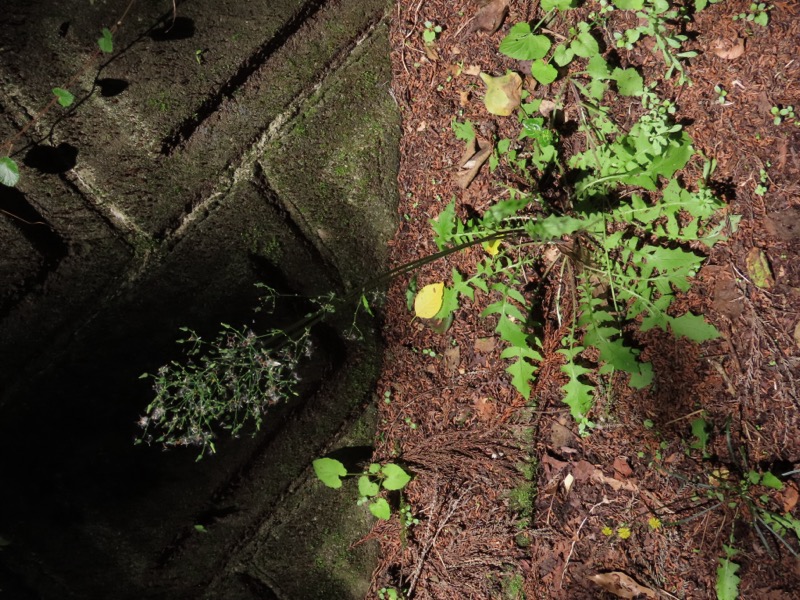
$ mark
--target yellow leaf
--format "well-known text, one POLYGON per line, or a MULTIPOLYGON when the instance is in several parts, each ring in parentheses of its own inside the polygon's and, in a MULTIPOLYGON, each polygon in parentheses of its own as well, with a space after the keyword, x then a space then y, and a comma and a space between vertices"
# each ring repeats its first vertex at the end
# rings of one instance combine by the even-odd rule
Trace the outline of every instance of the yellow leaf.
POLYGON ((484 103, 488 111, 492 114, 503 116, 509 116, 520 105, 522 88, 522 78, 516 73, 511 71, 507 71, 506 75, 499 77, 494 77, 482 72, 479 75, 486 85, 487 89, 484 99, 484 103))
POLYGON ((433 318, 440 310, 443 302, 444 284, 441 282, 425 285, 418 293, 415 299, 414 306, 414 310, 417 317, 428 319, 433 318))
POLYGON ((488 254, 493 257, 497 255, 499 251, 499 247, 501 243, 501 239, 497 239, 489 242, 483 242, 482 246, 486 252, 488 254))

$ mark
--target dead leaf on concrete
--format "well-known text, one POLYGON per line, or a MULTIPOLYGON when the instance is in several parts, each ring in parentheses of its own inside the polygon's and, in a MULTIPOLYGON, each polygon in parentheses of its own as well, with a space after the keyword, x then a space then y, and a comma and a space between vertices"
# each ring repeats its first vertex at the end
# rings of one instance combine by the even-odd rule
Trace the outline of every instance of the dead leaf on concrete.
POLYGON ((481 9, 475 17, 471 29, 472 32, 479 31, 484 31, 491 34, 497 31, 502 24, 508 12, 509 0, 493 0, 481 9))
POLYGON ((622 572, 614 571, 616 572, 600 573, 591 576, 588 578, 606 591, 620 598, 631 600, 642 594, 647 598, 656 598, 657 596, 655 591, 639 584, 629 576, 622 572))
POLYGON ((481 167, 489 157, 493 149, 492 142, 480 136, 476 136, 473 140, 466 142, 465 151, 459 164, 460 169, 455 176, 455 181, 457 185, 463 189, 467 188, 477 175, 481 167))
POLYGON ((711 44, 711 48, 714 54, 726 60, 733 60, 742 56, 745 50, 745 43, 743 38, 737 38, 734 40, 728 40, 721 38, 716 38, 711 44))

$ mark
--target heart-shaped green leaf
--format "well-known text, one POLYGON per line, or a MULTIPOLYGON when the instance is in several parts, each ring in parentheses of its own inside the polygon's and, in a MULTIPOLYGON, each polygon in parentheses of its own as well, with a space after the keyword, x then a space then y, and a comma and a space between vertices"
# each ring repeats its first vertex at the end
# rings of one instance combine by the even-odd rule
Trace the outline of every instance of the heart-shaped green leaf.
POLYGON ((63 107, 69 107, 74 101, 74 95, 66 89, 56 87, 52 89, 53 94, 57 97, 59 104, 63 107))
POLYGON ((391 515, 391 510, 389 505, 387 501, 383 498, 377 499, 369 505, 369 509, 372 514, 376 517, 383 520, 388 520, 391 515))
POLYGON ((359 495, 363 497, 372 497, 377 495, 379 491, 379 485, 371 481, 369 477, 365 475, 363 475, 359 478, 358 483, 359 495))
POLYGON ((504 54, 512 58, 519 60, 532 60, 541 58, 545 56, 551 47, 551 41, 546 36, 532 34, 529 23, 523 22, 513 26, 506 37, 502 40, 499 46, 499 51, 504 54))
POLYGON ((313 461, 312 465, 317 476, 326 486, 336 489, 341 488, 342 484, 341 477, 347 476, 347 471, 342 463, 337 460, 329 458, 321 458, 313 461))
POLYGON ((547 85, 554 82, 558 75, 558 71, 551 65, 552 64, 536 60, 531 63, 531 73, 538 82, 544 85, 547 85))
POLYGON ((399 466, 392 463, 390 463, 383 466, 382 471, 385 476, 383 483, 383 487, 388 490, 398 490, 403 488, 407 485, 411 478, 409 474, 399 466))

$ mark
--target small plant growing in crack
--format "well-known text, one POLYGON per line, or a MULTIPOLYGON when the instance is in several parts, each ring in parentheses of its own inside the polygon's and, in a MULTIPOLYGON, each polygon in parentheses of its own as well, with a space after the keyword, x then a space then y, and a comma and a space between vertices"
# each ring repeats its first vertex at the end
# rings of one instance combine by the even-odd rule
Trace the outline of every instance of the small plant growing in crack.
MULTIPOLYGON (((359 496, 357 505, 367 504, 370 511, 375 517, 384 520, 389 520, 391 516, 391 508, 386 498, 380 496, 382 490, 389 491, 399 491, 405 488, 412 478, 402 467, 393 463, 371 463, 362 473, 349 473, 342 462, 333 458, 324 457, 313 461, 313 468, 316 475, 321 482, 330 488, 337 489, 342 488, 342 478, 349 476, 358 476, 358 488, 359 496)), ((410 509, 403 517, 407 521, 410 515, 410 509)))

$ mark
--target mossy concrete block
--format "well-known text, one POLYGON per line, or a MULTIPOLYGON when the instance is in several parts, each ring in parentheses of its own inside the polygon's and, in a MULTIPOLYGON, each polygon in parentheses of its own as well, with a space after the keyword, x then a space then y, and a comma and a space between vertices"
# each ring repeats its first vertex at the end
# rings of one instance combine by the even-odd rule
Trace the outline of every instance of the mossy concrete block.
POLYGON ((332 259, 346 286, 355 286, 380 270, 386 259, 385 245, 396 227, 396 171, 399 121, 397 108, 389 92, 390 66, 385 49, 388 45, 386 27, 382 24, 372 36, 354 51, 348 62, 328 78, 323 85, 302 107, 299 113, 267 148, 260 162, 270 184, 279 196, 294 207, 303 217, 306 236, 332 259))

